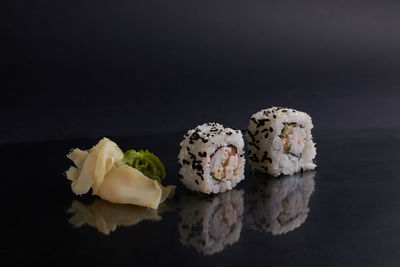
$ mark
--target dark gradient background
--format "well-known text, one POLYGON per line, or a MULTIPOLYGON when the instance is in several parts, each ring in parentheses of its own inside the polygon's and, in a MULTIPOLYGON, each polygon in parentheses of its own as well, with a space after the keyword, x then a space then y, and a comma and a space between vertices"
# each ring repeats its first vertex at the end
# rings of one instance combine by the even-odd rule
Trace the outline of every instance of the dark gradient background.
POLYGON ((2 91, 0 117, 2 124, 0 139, 3 143, 12 142, 115 135, 125 136, 177 132, 191 128, 202 122, 217 121, 229 126, 242 129, 247 127, 249 116, 260 109, 274 105, 287 106, 308 112, 313 118, 315 127, 322 129, 351 128, 399 127, 400 71, 400 1, 333 1, 327 0, 285 1, 160 1, 68 1, 46 0, 42 1, 10 1, 0 9, 2 44, 1 55, 2 91))

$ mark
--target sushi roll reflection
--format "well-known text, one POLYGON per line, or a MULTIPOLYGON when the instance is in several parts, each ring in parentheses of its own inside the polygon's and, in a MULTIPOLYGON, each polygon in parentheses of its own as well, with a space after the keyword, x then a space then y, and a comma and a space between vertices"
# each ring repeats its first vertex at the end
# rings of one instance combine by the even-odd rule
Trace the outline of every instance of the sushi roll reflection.
POLYGON ((254 229, 265 232, 270 232, 274 235, 285 234, 295 229, 304 223, 308 215, 309 209, 308 205, 310 197, 314 189, 315 184, 314 180, 315 172, 306 172, 308 173, 299 174, 292 176, 283 177, 278 179, 260 174, 255 175, 251 181, 247 192, 246 211, 246 222, 254 229))
POLYGON ((181 149, 178 157, 178 161, 180 168, 179 173, 182 183, 186 185, 190 190, 202 192, 206 194, 224 192, 233 188, 244 178, 244 167, 245 163, 244 152, 244 141, 241 131, 228 128, 224 128, 221 124, 215 123, 206 123, 188 131, 184 136, 184 138, 180 145, 181 149))
POLYGON ((210 196, 195 194, 184 195, 182 203, 178 228, 180 235, 180 241, 185 246, 191 246, 196 249, 200 254, 209 255, 222 251, 227 245, 231 245, 239 240, 242 227, 242 218, 244 207, 243 198, 244 192, 241 190, 234 190, 217 195, 210 196))
POLYGON ((247 134, 248 142, 248 153, 250 164, 253 168, 276 177, 282 174, 289 175, 308 170, 314 170, 316 166, 314 159, 316 155, 316 147, 311 134, 311 130, 313 126, 310 116, 303 112, 288 108, 273 107, 268 109, 262 110, 252 115, 250 121, 247 134))

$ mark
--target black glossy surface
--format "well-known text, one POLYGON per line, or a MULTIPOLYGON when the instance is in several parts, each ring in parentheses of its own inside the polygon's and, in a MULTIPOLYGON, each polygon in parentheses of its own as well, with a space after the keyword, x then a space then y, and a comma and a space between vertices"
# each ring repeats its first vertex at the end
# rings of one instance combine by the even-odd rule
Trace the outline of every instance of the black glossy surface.
MULTIPOLYGON (((88 205, 98 198, 89 196, 77 197, 72 194, 68 182, 62 174, 71 164, 65 155, 71 147, 89 148, 98 140, 75 140, 7 145, 1 147, 2 177, 1 195, 3 199, 1 224, 2 234, 0 252, 1 263, 12 264, 24 263, 46 265, 98 264, 105 265, 119 264, 132 265, 188 265, 202 266, 215 265, 236 266, 246 264, 250 266, 266 265, 271 266, 342 266, 346 265, 369 266, 395 266, 399 264, 400 226, 400 182, 398 178, 400 129, 371 129, 352 131, 314 131, 315 140, 318 144, 317 169, 315 176, 315 191, 310 197, 308 217, 300 227, 280 236, 253 230, 244 214, 240 237, 237 242, 210 256, 204 256, 191 247, 181 245, 178 227, 182 202, 189 193, 179 182, 176 196, 168 208, 176 211, 164 211, 161 221, 144 221, 132 226, 119 226, 107 236, 87 224, 75 229, 68 221, 73 216, 67 212, 74 200, 88 205)), ((147 148, 160 156, 167 169, 167 184, 177 184, 177 156, 181 134, 171 134, 125 138, 113 138, 124 151, 130 147, 147 148)), ((249 173, 238 188, 244 190, 245 211, 248 208, 248 187, 256 178, 249 173)), ((134 209, 128 208, 126 212, 136 213, 134 209)))

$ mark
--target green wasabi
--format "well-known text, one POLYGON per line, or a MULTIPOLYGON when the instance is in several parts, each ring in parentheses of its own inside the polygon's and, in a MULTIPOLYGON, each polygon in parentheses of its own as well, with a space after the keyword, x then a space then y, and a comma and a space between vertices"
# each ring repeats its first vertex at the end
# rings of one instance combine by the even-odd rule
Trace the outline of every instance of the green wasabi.
POLYGON ((124 153, 123 162, 140 171, 145 175, 150 178, 156 180, 161 183, 162 179, 166 177, 165 167, 157 156, 147 150, 142 150, 136 151, 132 149, 124 153))

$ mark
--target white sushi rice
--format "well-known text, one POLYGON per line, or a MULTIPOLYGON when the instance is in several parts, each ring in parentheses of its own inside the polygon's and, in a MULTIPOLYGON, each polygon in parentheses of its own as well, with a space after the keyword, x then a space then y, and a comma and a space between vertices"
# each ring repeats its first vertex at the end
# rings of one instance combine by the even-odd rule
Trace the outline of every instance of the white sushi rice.
POLYGON ((244 149, 244 141, 241 131, 230 128, 224 128, 223 125, 216 123, 205 123, 191 130, 186 133, 183 140, 180 144, 181 149, 177 159, 180 166, 179 174, 182 182, 188 188, 194 191, 202 192, 206 194, 224 192, 233 188, 244 178, 244 168, 245 164, 244 149))
POLYGON ((198 194, 188 194, 183 197, 181 204, 181 209, 178 229, 180 236, 180 240, 183 245, 193 247, 200 253, 204 255, 211 255, 221 251, 227 246, 233 244, 239 240, 242 227, 242 220, 244 208, 243 194, 243 190, 235 190, 216 195, 209 196, 198 194))
POLYGON ((303 112, 288 108, 273 107, 268 109, 262 110, 252 115, 248 129, 247 136, 249 145, 248 148, 248 153, 250 164, 253 168, 276 177, 282 174, 287 175, 291 175, 298 172, 309 170, 314 170, 316 166, 314 159, 316 155, 316 147, 313 141, 311 131, 313 125, 310 116, 303 112))
POLYGON ((263 175, 259 174, 254 178, 249 186, 246 204, 246 222, 254 229, 264 232, 269 232, 275 235, 285 234, 297 228, 305 222, 309 212, 309 200, 311 195, 314 190, 315 184, 314 177, 316 172, 306 172, 306 173, 283 177, 279 179, 270 177, 269 179, 263 175))

